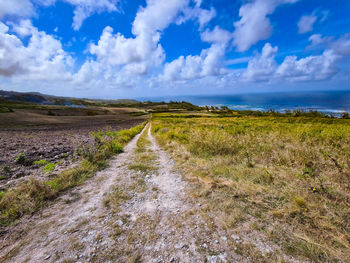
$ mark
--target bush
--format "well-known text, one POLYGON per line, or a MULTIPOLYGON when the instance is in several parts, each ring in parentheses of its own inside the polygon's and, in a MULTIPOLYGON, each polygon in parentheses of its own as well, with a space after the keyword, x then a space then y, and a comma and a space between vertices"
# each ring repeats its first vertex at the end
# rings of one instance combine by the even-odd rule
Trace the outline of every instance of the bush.
POLYGON ((111 146, 113 153, 118 154, 123 152, 123 147, 117 142, 113 142, 112 141, 111 146))
POLYGON ((17 164, 28 166, 32 164, 32 162, 22 153, 21 153, 16 157, 15 162, 17 164))

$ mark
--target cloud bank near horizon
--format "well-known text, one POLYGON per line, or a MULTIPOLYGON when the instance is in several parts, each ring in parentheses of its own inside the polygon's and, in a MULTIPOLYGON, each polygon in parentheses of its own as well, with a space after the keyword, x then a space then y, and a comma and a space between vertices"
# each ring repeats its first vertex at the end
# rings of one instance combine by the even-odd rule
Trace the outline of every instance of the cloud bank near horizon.
POLYGON ((98 37, 84 42, 85 36, 78 41, 75 36, 68 43, 63 40, 68 37, 60 34, 59 24, 51 33, 33 24, 47 8, 58 8, 58 3, 71 6, 73 13, 71 19, 71 31, 88 35, 89 28, 84 28, 85 21, 104 14, 112 17, 126 15, 121 2, 117 0, 0 0, 0 88, 22 90, 24 84, 27 89, 59 94, 62 90, 65 94, 99 94, 103 91, 107 94, 131 94, 135 92, 142 96, 160 92, 164 89, 171 90, 189 90, 193 93, 224 88, 234 90, 241 86, 253 87, 273 85, 305 83, 329 83, 334 80, 345 84, 349 79, 350 33, 345 31, 334 35, 323 35, 325 32, 317 32, 317 24, 321 28, 327 22, 330 11, 315 5, 314 11, 296 17, 294 29, 289 32, 304 38, 305 47, 299 47, 297 54, 293 54, 294 46, 289 47, 289 52, 280 52, 279 42, 283 42, 282 33, 275 33, 275 28, 287 18, 279 18, 276 13, 283 9, 291 12, 297 5, 302 6, 304 0, 258 0, 248 1, 239 7, 236 15, 228 16, 225 23, 219 23, 224 16, 218 7, 208 5, 205 1, 195 0, 147 0, 144 5, 135 7, 136 11, 128 33, 118 32, 118 26, 106 25, 98 37), (168 53, 178 53, 178 50, 168 50, 162 41, 169 33, 172 42, 176 42, 178 36, 169 31, 175 28, 186 30, 200 41, 201 46, 197 45, 194 53, 180 54, 172 59, 168 59, 168 53), (80 48, 70 52, 69 46, 79 42, 80 48))

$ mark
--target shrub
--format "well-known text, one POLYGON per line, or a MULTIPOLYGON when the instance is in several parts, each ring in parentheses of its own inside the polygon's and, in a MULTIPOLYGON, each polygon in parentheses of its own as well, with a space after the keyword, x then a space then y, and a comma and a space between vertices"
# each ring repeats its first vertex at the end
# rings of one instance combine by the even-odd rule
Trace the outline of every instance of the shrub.
POLYGON ((28 166, 32 164, 32 162, 22 153, 20 153, 15 159, 15 163, 18 164, 28 166))
POLYGON ((111 141, 111 146, 113 153, 118 154, 123 152, 123 148, 120 144, 120 143, 113 141, 112 143, 111 141))
POLYGON ((7 174, 11 174, 12 172, 11 168, 8 166, 4 166, 3 169, 3 173, 7 174))
POLYGON ((301 208, 305 208, 306 206, 306 202, 304 198, 299 196, 298 196, 294 198, 294 202, 297 206, 301 208))

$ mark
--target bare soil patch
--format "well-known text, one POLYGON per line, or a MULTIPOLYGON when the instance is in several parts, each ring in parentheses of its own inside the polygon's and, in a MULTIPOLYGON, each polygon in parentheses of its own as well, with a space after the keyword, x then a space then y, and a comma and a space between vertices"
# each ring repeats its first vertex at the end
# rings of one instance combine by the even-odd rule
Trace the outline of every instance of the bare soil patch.
POLYGON ((58 107, 58 109, 50 111, 54 116, 47 115, 47 110, 17 110, 12 113, 0 113, 0 190, 11 187, 19 181, 29 176, 42 177, 46 177, 59 172, 72 166, 78 157, 73 152, 82 147, 87 147, 95 142, 89 133, 99 131, 128 129, 141 123, 145 120, 145 116, 132 117, 129 113, 133 111, 132 109, 106 109, 92 110, 99 115, 93 116, 87 116, 85 111, 78 109, 67 109, 58 107), (54 171, 50 172, 43 171, 43 167, 33 164, 33 161, 44 160, 56 164, 54 171), (15 161, 21 153, 25 158, 24 162, 20 163, 15 161))

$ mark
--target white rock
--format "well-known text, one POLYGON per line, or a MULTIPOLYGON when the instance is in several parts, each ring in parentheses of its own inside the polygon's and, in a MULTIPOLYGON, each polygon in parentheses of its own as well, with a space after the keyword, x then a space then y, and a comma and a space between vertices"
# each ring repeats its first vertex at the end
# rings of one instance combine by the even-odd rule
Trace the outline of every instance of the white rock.
POLYGON ((236 240, 236 242, 240 240, 240 237, 236 235, 232 234, 231 237, 235 242, 236 240))

